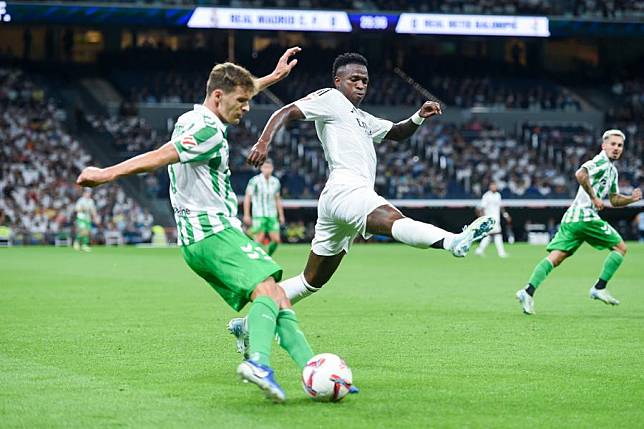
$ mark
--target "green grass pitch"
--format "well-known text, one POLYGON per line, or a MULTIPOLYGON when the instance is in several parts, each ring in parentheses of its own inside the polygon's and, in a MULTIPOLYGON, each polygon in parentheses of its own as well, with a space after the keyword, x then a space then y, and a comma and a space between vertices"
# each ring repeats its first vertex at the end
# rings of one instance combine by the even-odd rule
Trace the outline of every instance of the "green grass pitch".
MULTIPOLYGON (((605 254, 586 246, 550 275, 536 295, 536 317, 523 316, 513 294, 526 282, 535 263, 546 254, 542 246, 508 245, 510 259, 498 259, 492 246, 485 258, 456 259, 444 252, 416 250, 399 245, 356 245, 324 291, 295 306, 314 351, 337 353, 346 359, 362 392, 337 404, 315 403, 306 398, 299 384, 299 372, 279 347, 274 348, 273 365, 289 399, 284 406, 268 403, 255 386, 241 384, 233 374, 240 358, 224 325, 235 313, 185 265, 177 249, 97 248, 89 255, 66 248, 0 248, 0 428, 103 427, 270 428, 569 427, 642 427, 644 422, 644 246, 632 243, 626 260, 608 287, 623 304, 613 308, 588 298, 588 291, 600 270, 605 254)), ((282 246, 275 255, 288 277, 302 271, 309 246, 282 246)))

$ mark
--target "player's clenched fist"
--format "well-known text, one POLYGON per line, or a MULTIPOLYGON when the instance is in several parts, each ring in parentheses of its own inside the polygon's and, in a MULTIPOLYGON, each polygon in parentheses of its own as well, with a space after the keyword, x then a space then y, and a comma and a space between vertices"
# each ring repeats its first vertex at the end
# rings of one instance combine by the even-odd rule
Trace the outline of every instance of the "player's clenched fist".
POLYGON ((440 103, 432 101, 426 101, 420 109, 419 114, 421 117, 426 118, 436 115, 441 115, 442 111, 440 103))
POLYGON ((95 167, 86 167, 77 178, 76 183, 81 186, 88 187, 95 187, 107 182, 111 180, 108 176, 109 176, 104 169, 99 168, 95 167))
POLYGON ((268 145, 262 141, 258 141, 251 149, 247 157, 247 163, 255 167, 259 167, 263 164, 267 157, 268 145))

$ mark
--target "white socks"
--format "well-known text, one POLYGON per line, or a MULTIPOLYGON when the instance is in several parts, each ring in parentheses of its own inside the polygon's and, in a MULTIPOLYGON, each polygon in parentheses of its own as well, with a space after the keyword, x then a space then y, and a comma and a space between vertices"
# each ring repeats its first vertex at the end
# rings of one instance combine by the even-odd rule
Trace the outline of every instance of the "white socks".
POLYGON ((447 250, 454 234, 432 225, 421 222, 408 218, 403 218, 395 221, 392 226, 392 235, 395 240, 414 247, 425 249, 429 248, 433 244, 445 238, 443 246, 447 250))
POLYGON ((494 237, 494 241, 497 251, 498 255, 502 257, 506 256, 505 250, 504 247, 502 234, 495 234, 494 237))
MULTIPOLYGON (((503 257, 507 256, 504 247, 502 234, 494 234, 493 236, 495 247, 496 245, 497 252, 499 256, 503 257)), ((488 246, 492 239, 490 234, 482 239, 476 251, 476 255, 482 255, 486 247, 488 246)))
POLYGON ((316 288, 308 284, 302 272, 301 274, 281 282, 279 284, 285 292, 292 305, 304 298, 318 291, 321 288, 316 288))
POLYGON ((477 249, 476 252, 477 255, 482 255, 484 251, 489 244, 491 240, 490 236, 488 235, 481 240, 477 249))

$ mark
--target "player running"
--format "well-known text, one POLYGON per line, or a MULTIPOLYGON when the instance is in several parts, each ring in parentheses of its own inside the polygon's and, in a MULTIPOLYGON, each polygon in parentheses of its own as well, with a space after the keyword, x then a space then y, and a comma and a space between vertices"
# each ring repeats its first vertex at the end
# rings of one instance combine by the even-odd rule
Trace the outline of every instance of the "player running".
POLYGON ((372 116, 358 107, 366 95, 369 82, 367 59, 356 53, 345 53, 336 58, 333 65, 334 88, 321 89, 276 111, 270 118, 257 142, 251 150, 247 160, 252 165, 258 167, 265 161, 269 146, 276 132, 292 121, 299 120, 314 121, 330 170, 330 175, 318 202, 318 215, 312 247, 304 272, 280 284, 293 303, 319 290, 332 276, 358 234, 368 239, 372 234, 389 236, 403 243, 423 249, 432 248, 445 249, 459 257, 465 256, 473 242, 484 237, 494 227, 494 220, 487 216, 478 218, 460 234, 453 234, 430 224, 423 223, 406 217, 390 203, 374 191, 376 168, 376 155, 374 145, 385 139, 400 141, 409 138, 428 117, 443 114, 438 102, 427 101, 409 119, 396 123, 372 116))
POLYGON ((253 235, 254 240, 258 243, 263 244, 267 234, 270 239, 270 243, 266 249, 268 254, 272 255, 281 241, 280 234, 280 225, 283 225, 285 221, 284 212, 280 195, 280 190, 281 186, 279 181, 276 177, 272 176, 273 168, 273 162, 268 158, 261 167, 261 174, 252 177, 247 184, 243 206, 244 213, 243 220, 246 225, 251 227, 250 231, 253 235), (251 216, 251 200, 252 202, 252 219, 251 216))
POLYGON ((608 197, 613 208, 625 206, 641 199, 642 194, 640 189, 635 189, 630 196, 618 194, 618 174, 613 162, 619 159, 623 151, 625 136, 621 130, 611 129, 604 132, 602 139, 602 151, 591 160, 587 161, 574 173, 580 186, 572 204, 564 214, 558 232, 546 247, 549 254, 536 265, 526 288, 519 290, 516 294, 525 314, 535 314, 533 297, 536 290, 550 273, 557 266, 570 256, 585 242, 598 249, 612 249, 604 262, 602 270, 596 283, 590 290, 590 297, 611 305, 618 305, 619 301, 608 292, 606 286, 623 261, 627 248, 619 233, 610 225, 598 216, 598 212, 604 208, 603 199, 608 197))
POLYGON ((498 191, 496 182, 492 181, 489 185, 489 189, 482 197, 480 204, 480 210, 481 214, 494 218, 495 222, 495 226, 491 231, 488 236, 482 239, 475 253, 477 255, 484 256, 484 252, 493 237, 498 256, 505 259, 508 256, 504 249, 502 232, 501 227, 501 214, 507 222, 511 222, 511 218, 502 205, 502 199, 501 195, 498 191))
POLYGON ((72 247, 76 250, 81 250, 87 252, 91 251, 90 245, 92 221, 98 224, 98 216, 95 204, 91 196, 91 189, 85 189, 80 199, 76 203, 74 209, 76 216, 75 222, 76 228, 76 238, 72 247))
POLYGON ((252 302, 247 316, 250 358, 240 364, 236 371, 243 379, 259 386, 269 398, 276 402, 285 401, 285 393, 274 378, 269 359, 273 340, 277 333, 281 345, 302 369, 313 353, 300 328, 296 316, 284 291, 277 283, 282 277, 282 269, 255 243, 242 232, 241 223, 237 218, 237 198, 231 187, 227 130, 228 124, 238 124, 243 115, 249 111, 249 102, 256 93, 286 77, 298 61, 288 61, 301 48, 289 48, 280 59, 273 73, 255 80, 247 70, 231 63, 218 64, 212 70, 208 79, 205 102, 178 118, 171 140, 158 149, 140 155, 108 168, 87 167, 79 176, 77 183, 84 186, 97 186, 125 176, 151 171, 167 165, 170 178, 170 195, 178 231, 178 239, 184 259, 190 268, 210 284, 233 309, 240 311, 247 303, 252 302))

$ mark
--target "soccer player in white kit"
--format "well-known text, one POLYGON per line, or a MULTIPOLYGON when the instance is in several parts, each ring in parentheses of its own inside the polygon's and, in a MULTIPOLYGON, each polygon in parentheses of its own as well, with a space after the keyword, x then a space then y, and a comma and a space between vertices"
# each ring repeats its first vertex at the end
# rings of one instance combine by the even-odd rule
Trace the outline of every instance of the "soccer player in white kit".
POLYGON ((476 255, 483 256, 486 248, 489 244, 493 237, 499 257, 506 258, 507 254, 504 249, 500 218, 501 214, 508 223, 512 220, 509 215, 502 205, 502 198, 500 192, 498 192, 497 185, 493 180, 489 185, 489 189, 482 197, 480 204, 480 214, 492 217, 495 221, 495 227, 490 231, 489 235, 482 239, 479 246, 476 251, 476 255))
POLYGON ((314 121, 330 170, 330 175, 318 202, 318 217, 311 251, 303 273, 280 283, 292 304, 319 290, 332 276, 358 233, 367 239, 373 234, 389 236, 400 242, 423 249, 432 248, 445 249, 459 257, 465 256, 473 242, 486 236, 494 225, 494 220, 489 216, 480 217, 458 234, 454 234, 437 227, 408 218, 374 190, 377 159, 374 145, 385 139, 400 141, 409 138, 428 117, 442 114, 440 103, 428 101, 410 118, 397 123, 375 117, 358 107, 366 95, 369 79, 366 59, 361 54, 345 53, 335 59, 332 72, 335 87, 318 90, 305 97, 278 110, 271 116, 260 137, 249 153, 247 161, 258 168, 265 161, 269 146, 276 132, 289 122, 296 120, 314 121))

